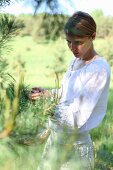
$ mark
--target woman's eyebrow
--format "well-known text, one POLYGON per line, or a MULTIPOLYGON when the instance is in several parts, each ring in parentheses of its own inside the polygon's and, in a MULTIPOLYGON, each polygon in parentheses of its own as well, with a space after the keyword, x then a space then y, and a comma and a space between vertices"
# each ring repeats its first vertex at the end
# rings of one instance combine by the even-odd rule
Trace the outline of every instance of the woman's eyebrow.
POLYGON ((79 39, 75 40, 74 40, 71 42, 75 43, 82 42, 80 43, 85 42, 83 40, 79 39))

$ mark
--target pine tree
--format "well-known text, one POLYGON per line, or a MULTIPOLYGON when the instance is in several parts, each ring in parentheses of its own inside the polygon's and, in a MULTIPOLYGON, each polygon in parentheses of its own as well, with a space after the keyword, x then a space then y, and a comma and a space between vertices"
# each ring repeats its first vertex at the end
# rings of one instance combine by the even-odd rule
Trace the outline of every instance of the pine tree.
MULTIPOLYGON (((9 63, 8 62, 3 56, 3 55, 6 51, 9 52, 9 43, 13 38, 16 35, 17 31, 23 27, 23 23, 21 21, 17 21, 15 17, 12 15, 4 14, 0 14, 0 115, 1 121, 0 119, 1 126, 3 123, 3 130, 0 134, 0 138, 3 138, 8 135, 12 128, 14 117, 15 112, 16 114, 17 101, 17 97, 15 98, 13 106, 13 111, 14 112, 10 113, 10 104, 11 102, 7 95, 7 90, 11 84, 9 83, 14 80, 12 76, 10 74, 8 70, 9 63)), ((9 5, 10 3, 10 1, 8 0, 0 0, 0 7, 2 6, 9 5)))

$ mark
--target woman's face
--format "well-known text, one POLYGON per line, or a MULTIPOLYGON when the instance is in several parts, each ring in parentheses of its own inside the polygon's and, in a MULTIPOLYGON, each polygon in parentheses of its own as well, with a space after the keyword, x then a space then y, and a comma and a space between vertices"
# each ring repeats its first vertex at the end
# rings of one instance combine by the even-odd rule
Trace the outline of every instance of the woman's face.
POLYGON ((83 37, 83 38, 76 36, 70 36, 66 35, 66 40, 69 47, 72 52, 75 56, 75 57, 85 59, 83 60, 87 60, 87 56, 88 58, 91 53, 93 49, 93 47, 92 38, 90 37, 83 37))

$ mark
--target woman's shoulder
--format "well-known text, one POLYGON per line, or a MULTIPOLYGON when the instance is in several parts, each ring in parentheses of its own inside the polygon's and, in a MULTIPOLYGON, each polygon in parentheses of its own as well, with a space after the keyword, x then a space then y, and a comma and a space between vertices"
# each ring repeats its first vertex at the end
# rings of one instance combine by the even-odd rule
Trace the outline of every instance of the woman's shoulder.
POLYGON ((108 63, 104 58, 100 57, 96 59, 88 64, 86 64, 86 65, 82 70, 81 68, 80 76, 81 80, 84 80, 85 78, 85 82, 86 81, 94 77, 99 77, 97 78, 101 77, 100 78, 102 77, 104 79, 108 79, 106 80, 110 79, 110 68, 108 63))
POLYGON ((98 72, 102 72, 102 70, 109 72, 110 72, 110 66, 106 59, 102 57, 98 56, 98 57, 86 66, 86 71, 98 72))

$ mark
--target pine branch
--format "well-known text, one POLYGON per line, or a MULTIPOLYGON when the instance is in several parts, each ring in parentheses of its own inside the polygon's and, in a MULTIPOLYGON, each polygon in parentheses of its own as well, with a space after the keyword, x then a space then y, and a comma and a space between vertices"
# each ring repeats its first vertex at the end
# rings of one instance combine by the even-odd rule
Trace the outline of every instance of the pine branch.
POLYGON ((7 44, 12 38, 13 37, 16 35, 17 31, 18 31, 22 28, 23 28, 24 25, 23 25, 22 21, 18 20, 16 20, 16 18, 14 16, 5 14, 3 15, 1 15, 0 20, 0 52, 1 54, 1 50, 6 47, 7 44))

